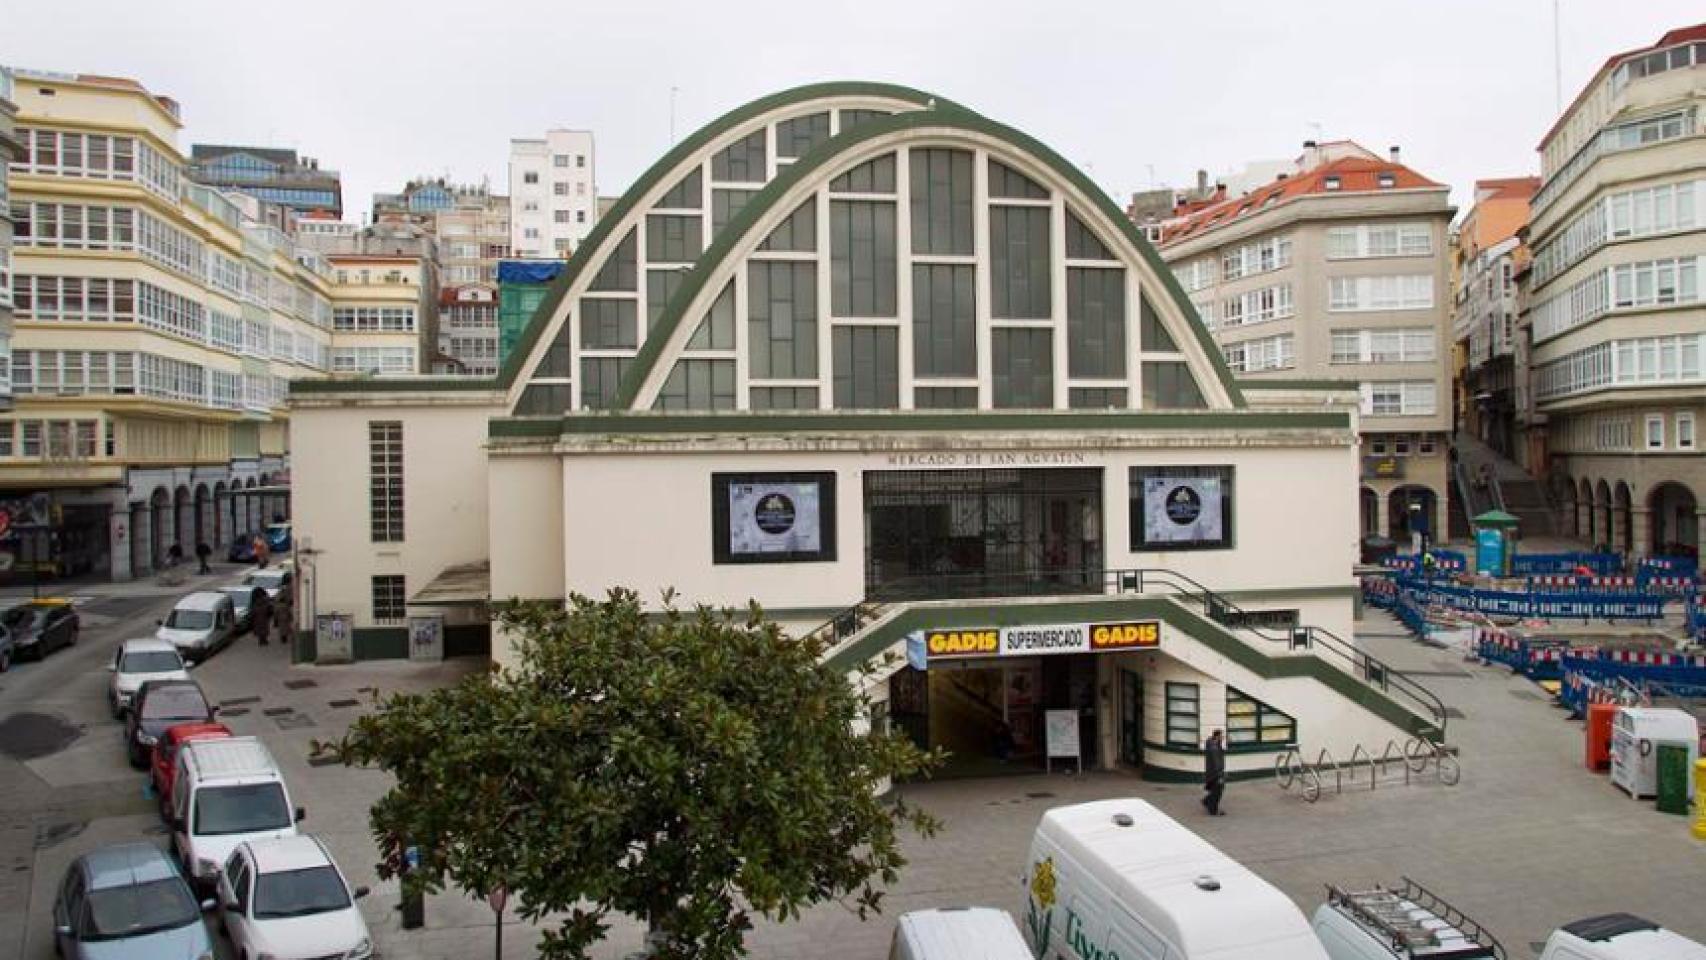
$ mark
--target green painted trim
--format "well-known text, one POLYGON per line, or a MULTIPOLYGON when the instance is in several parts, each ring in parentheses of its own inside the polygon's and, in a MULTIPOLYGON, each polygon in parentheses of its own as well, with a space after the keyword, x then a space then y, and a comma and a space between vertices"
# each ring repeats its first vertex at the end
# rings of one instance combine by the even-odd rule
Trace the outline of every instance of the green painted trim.
POLYGON ((408 630, 401 627, 368 627, 354 629, 352 633, 352 659, 357 662, 386 659, 405 659, 408 655, 408 630))
POLYGON ((1246 379, 1238 381, 1240 388, 1246 391, 1255 390, 1354 390, 1359 388, 1359 382, 1354 380, 1323 379, 1246 379))
POLYGON ((594 228, 547 291, 497 375, 498 387, 510 389, 553 315, 571 287, 581 275, 591 269, 594 259, 603 264, 602 247, 613 231, 664 178, 727 131, 755 117, 779 107, 834 97, 866 96, 908 101, 923 107, 933 102, 953 109, 963 109, 942 98, 909 87, 864 81, 840 81, 806 85, 782 91, 743 105, 706 124, 672 148, 635 180, 610 211, 598 217, 594 228))
MULTIPOLYGON (((1297 748, 1295 743, 1269 745, 1241 746, 1226 745, 1224 753, 1228 756, 1236 756, 1284 753, 1297 748)), ((1145 750, 1182 756, 1201 756, 1205 754, 1205 749, 1199 746, 1161 743, 1145 739, 1143 743, 1145 750)))
POLYGON ((1359 584, 1340 585, 1294 588, 1272 588, 1219 590, 1214 591, 1225 597, 1236 600, 1246 599, 1283 600, 1293 598, 1304 599, 1327 598, 1353 598, 1361 596, 1361 589, 1359 584))
POLYGON ((760 434, 830 432, 881 433, 902 431, 921 432, 1094 430, 1315 429, 1349 429, 1351 415, 1345 411, 1301 412, 1279 411, 1078 411, 958 411, 666 413, 618 411, 574 414, 557 418, 494 418, 487 425, 490 437, 531 438, 611 434, 634 435, 668 435, 716 433, 760 434))
POLYGON ((969 603, 959 607, 903 605, 898 614, 867 631, 864 636, 826 662, 835 669, 849 671, 883 653, 916 630, 962 627, 995 627, 1133 619, 1157 619, 1181 631, 1228 660, 1267 680, 1309 676, 1404 731, 1437 740, 1433 725, 1369 685, 1315 656, 1271 656, 1239 639, 1222 626, 1170 599, 1124 596, 1109 599, 1055 600, 1032 603, 996 605, 969 603))
POLYGON ((683 310, 703 289, 737 244, 786 193, 862 143, 894 133, 923 128, 948 128, 986 135, 1003 141, 1043 163, 1089 198, 1100 214, 1138 250, 1190 324, 1200 346, 1235 407, 1245 407, 1245 401, 1225 359, 1168 266, 1116 204, 1080 170, 1043 143, 1018 130, 940 100, 933 109, 903 113, 862 124, 847 133, 838 134, 803 157, 763 187, 722 230, 684 278, 659 321, 652 328, 619 388, 614 407, 631 409, 641 385, 658 365, 664 345, 683 323, 683 310))
POLYGON ((483 377, 439 377, 405 378, 368 377, 343 379, 333 378, 291 381, 289 391, 293 394, 330 394, 350 392, 369 393, 405 393, 415 391, 496 391, 500 388, 494 379, 483 377))
MULTIPOLYGON (((1204 773, 1199 770, 1180 770, 1147 764, 1142 764, 1139 770, 1140 776, 1146 781, 1162 783, 1188 783, 1201 784, 1205 781, 1204 773)), ((1249 781, 1273 776, 1272 769, 1258 769, 1254 770, 1226 771, 1226 780, 1230 782, 1249 781)))

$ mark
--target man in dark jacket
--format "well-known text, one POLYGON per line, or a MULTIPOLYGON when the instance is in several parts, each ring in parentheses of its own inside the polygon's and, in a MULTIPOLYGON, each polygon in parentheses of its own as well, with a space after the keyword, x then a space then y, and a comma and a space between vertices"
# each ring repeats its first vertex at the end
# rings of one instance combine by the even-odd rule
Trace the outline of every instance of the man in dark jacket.
POLYGON ((268 646, 272 625, 272 600, 264 589, 255 588, 251 605, 251 632, 260 646, 268 646))
POLYGON ((1202 802, 1210 814, 1216 816, 1225 814, 1219 807, 1225 784, 1225 757, 1222 731, 1216 729, 1211 735, 1205 745, 1205 795, 1202 802))
POLYGON ((212 572, 208 562, 212 551, 210 546, 204 541, 201 541, 196 544, 195 553, 199 562, 198 574, 207 574, 212 572))

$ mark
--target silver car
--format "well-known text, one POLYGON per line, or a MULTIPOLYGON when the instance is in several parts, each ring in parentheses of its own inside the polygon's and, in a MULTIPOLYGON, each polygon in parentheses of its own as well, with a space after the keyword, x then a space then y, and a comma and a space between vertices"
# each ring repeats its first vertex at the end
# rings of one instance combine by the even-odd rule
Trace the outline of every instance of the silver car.
POLYGON ((216 905, 211 901, 198 903, 175 862, 160 848, 142 841, 104 847, 73 861, 60 886, 52 911, 56 953, 69 960, 184 960, 213 960, 213 946, 201 914, 216 905))

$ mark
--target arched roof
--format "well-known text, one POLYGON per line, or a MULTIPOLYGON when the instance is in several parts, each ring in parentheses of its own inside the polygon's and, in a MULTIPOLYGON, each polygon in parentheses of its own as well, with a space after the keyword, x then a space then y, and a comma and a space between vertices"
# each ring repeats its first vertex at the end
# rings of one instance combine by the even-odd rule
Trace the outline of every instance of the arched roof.
POLYGON ((1245 400, 1224 359, 1170 269, 1113 201, 1074 165, 1030 135, 957 106, 938 103, 929 109, 898 114, 861 125, 820 145, 765 185, 710 243, 680 287, 637 354, 633 369, 624 377, 613 407, 619 410, 633 407, 645 384, 659 372, 661 359, 681 328, 685 316, 697 317, 705 306, 710 280, 727 273, 731 256, 763 239, 752 235, 755 228, 786 214, 777 207, 806 183, 824 181, 847 165, 846 158, 865 144, 906 132, 940 132, 987 138, 1039 163, 1075 191, 1075 199, 1092 207, 1084 212, 1119 237, 1129 265, 1146 268, 1146 278, 1168 298, 1175 314, 1187 324, 1202 360, 1208 364, 1233 407, 1245 407, 1245 400))
POLYGON ((617 232, 628 224, 647 197, 682 174, 687 166, 699 163, 721 138, 752 120, 781 109, 839 100, 870 99, 891 101, 921 109, 932 105, 960 110, 964 109, 932 94, 905 86, 861 81, 841 81, 806 85, 782 91, 742 105, 705 125, 670 149, 635 181, 611 209, 599 217, 591 233, 571 257, 561 275, 554 282, 495 377, 499 388, 511 388, 523 370, 529 367, 546 330, 560 321, 564 300, 581 279, 591 277, 623 239, 617 232))

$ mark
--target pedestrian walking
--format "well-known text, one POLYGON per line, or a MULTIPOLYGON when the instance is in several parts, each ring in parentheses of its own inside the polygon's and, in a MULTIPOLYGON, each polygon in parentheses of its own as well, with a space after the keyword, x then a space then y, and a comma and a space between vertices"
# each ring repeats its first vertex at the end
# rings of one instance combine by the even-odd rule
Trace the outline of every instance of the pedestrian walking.
POLYGON ((251 631, 260 646, 268 645, 271 631, 273 607, 272 600, 264 589, 256 587, 251 604, 251 631))
POLYGON ((1219 808, 1225 785, 1225 756, 1222 730, 1214 730, 1205 745, 1205 793, 1202 802, 1210 815, 1219 816, 1226 813, 1219 808))
POLYGON ((263 535, 257 534, 254 538, 252 546, 255 561, 257 566, 261 568, 267 567, 270 559, 270 549, 263 535))
POLYGON ((273 613, 278 635, 278 642, 288 651, 291 647, 295 625, 292 601, 289 591, 281 590, 273 613))
POLYGON ((199 562, 198 574, 208 574, 212 572, 209 563, 209 558, 212 552, 211 547, 204 541, 198 541, 195 548, 195 552, 199 562))

